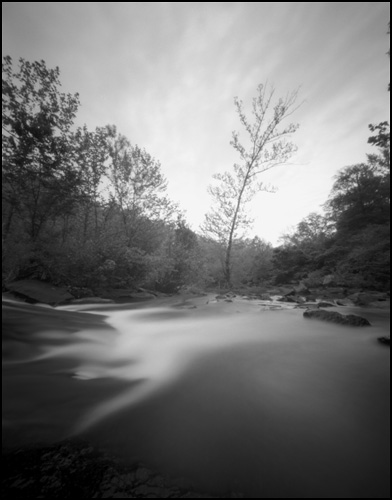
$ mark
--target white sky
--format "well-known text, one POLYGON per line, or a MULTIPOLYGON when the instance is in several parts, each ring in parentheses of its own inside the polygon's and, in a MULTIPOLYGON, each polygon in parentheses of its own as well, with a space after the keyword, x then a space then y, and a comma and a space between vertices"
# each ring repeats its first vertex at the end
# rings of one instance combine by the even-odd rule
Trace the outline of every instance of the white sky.
POLYGON ((301 125, 293 138, 299 149, 291 163, 266 172, 264 180, 279 188, 276 194, 262 192, 256 196, 253 206, 255 224, 252 233, 276 245, 281 233, 293 226, 312 211, 321 211, 320 205, 326 201, 333 183, 333 177, 340 168, 367 160, 366 154, 375 150, 366 143, 369 136, 368 124, 389 120, 389 60, 386 54, 389 48, 388 24, 390 15, 388 2, 225 2, 221 3, 137 2, 3 2, 3 55, 10 55, 16 63, 20 56, 30 61, 43 59, 50 68, 59 66, 63 92, 80 93, 79 125, 86 123, 89 129, 113 123, 134 144, 144 148, 161 163, 163 172, 169 182, 168 194, 183 209, 192 228, 197 230, 212 202, 206 190, 213 173, 227 171, 240 159, 230 144, 232 130, 242 131, 233 102, 234 95, 249 104, 258 84, 267 81, 274 84, 278 97, 301 86, 300 99, 304 103, 291 119, 301 125))

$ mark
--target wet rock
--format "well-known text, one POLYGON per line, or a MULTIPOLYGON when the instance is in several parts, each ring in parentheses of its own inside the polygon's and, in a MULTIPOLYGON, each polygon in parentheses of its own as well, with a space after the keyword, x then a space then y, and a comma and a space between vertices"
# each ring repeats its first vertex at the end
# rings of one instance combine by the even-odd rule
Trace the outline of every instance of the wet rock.
POLYGON ((75 299, 70 302, 73 304, 95 304, 114 303, 114 301, 115 300, 98 297, 84 297, 86 298, 75 299))
POLYGON ((15 450, 3 450, 2 485, 2 498, 124 498, 220 498, 204 493, 196 492, 189 481, 175 479, 155 473, 141 464, 127 465, 104 453, 93 448, 86 442, 71 440, 42 447, 22 448, 15 450))
POLYGON ((330 302, 322 301, 321 301, 319 302, 318 303, 318 307, 333 307, 336 305, 330 302))
POLYGON ((69 293, 66 288, 59 287, 43 282, 36 280, 21 280, 6 284, 6 288, 11 292, 23 297, 29 302, 38 303, 36 302, 52 305, 56 305, 66 303, 75 297, 69 293))
POLYGON ((376 300, 380 298, 385 298, 385 294, 377 293, 376 293, 357 292, 350 295, 348 297, 354 304, 360 306, 364 306, 368 305, 376 300))
POLYGON ((306 302, 302 304, 300 304, 296 307, 298 308, 305 309, 318 309, 319 305, 317 302, 306 302))
POLYGON ((390 337, 379 337, 377 340, 381 343, 388 346, 390 345, 390 337))
POLYGON ((277 300, 280 302, 297 303, 297 304, 304 303, 305 301, 305 299, 299 296, 287 295, 277 300))
POLYGON ((340 313, 332 311, 319 310, 308 310, 303 313, 303 316, 306 318, 323 320, 326 321, 344 325, 361 326, 370 326, 369 321, 365 318, 355 315, 344 315, 340 313))
POLYGON ((269 293, 264 293, 262 294, 261 294, 259 298, 262 300, 267 301, 271 301, 273 300, 269 293))
POLYGON ((355 305, 353 301, 352 300, 348 298, 343 298, 345 299, 340 299, 336 300, 336 304, 340 306, 347 306, 351 307, 355 305))

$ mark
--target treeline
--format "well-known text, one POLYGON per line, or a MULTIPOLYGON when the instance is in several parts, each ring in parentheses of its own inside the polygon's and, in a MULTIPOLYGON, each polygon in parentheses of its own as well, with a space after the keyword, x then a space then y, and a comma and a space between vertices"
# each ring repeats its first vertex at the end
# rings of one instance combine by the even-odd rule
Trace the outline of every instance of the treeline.
POLYGON ((375 153, 368 154, 365 162, 342 168, 335 177, 335 181, 329 197, 323 206, 324 214, 310 213, 290 234, 282 235, 283 245, 274 249, 273 262, 276 283, 303 279, 310 287, 322 284, 334 284, 348 287, 389 290, 390 286, 390 127, 388 121, 377 124, 370 124, 369 128, 372 134, 368 139, 368 143, 375 147, 375 153))
MULTIPOLYGON (((58 284, 92 288, 142 286, 163 291, 174 291, 183 285, 192 284, 201 286, 216 285, 222 279, 219 244, 191 231, 178 207, 166 195, 166 182, 159 162, 143 149, 133 144, 113 126, 99 127, 90 132, 86 126, 75 129, 74 122, 79 105, 79 96, 60 93, 59 68, 48 69, 44 61, 31 63, 21 58, 15 71, 11 57, 5 57, 3 63, 3 146, 2 150, 3 210, 3 282, 32 277, 58 284)), ((242 241, 238 252, 243 253, 249 245, 247 267, 244 259, 236 274, 253 275, 257 255, 264 254, 267 245, 255 239, 248 244, 242 241)))
MULTIPOLYGON (((227 244, 212 237, 192 231, 179 207, 168 198, 160 163, 141 147, 133 144, 112 125, 90 131, 86 126, 75 128, 74 121, 80 104, 78 95, 65 94, 60 91, 59 68, 48 69, 44 61, 30 63, 20 58, 17 70, 9 56, 3 59, 3 138, 2 159, 3 213, 3 284, 16 279, 36 278, 53 283, 91 289, 141 287, 172 293, 185 284, 203 288, 224 286, 227 279, 227 244)), ((386 122, 372 127, 374 134, 370 140, 379 152, 369 157, 366 163, 345 168, 338 176, 323 215, 312 214, 299 224, 296 231, 284 237, 284 243, 277 248, 259 239, 233 238, 230 249, 230 280, 232 286, 280 283, 296 280, 322 281, 326 275, 334 275, 334 279, 354 286, 389 287, 389 126, 386 122)))

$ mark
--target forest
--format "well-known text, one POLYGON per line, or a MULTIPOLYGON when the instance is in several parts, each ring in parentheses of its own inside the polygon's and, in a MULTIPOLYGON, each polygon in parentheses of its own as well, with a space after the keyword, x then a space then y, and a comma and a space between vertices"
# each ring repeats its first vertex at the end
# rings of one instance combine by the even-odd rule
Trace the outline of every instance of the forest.
MULTIPOLYGON (((263 287, 300 282, 308 286, 334 285, 352 288, 388 291, 390 286, 390 190, 389 123, 369 124, 369 142, 373 150, 361 163, 342 167, 336 176, 329 197, 323 206, 324 214, 309 213, 291 233, 282 235, 281 244, 276 247, 258 237, 250 238, 237 230, 250 224, 246 217, 245 188, 249 189, 248 195, 261 188, 249 184, 255 165, 262 172, 274 165, 274 153, 283 161, 294 151, 290 143, 277 142, 269 156, 250 158, 234 134, 232 144, 240 155, 243 164, 234 166, 234 173, 217 176, 223 187, 211 192, 220 202, 198 233, 191 229, 183 212, 166 194, 167 183, 158 160, 111 125, 90 130, 85 126, 76 128, 75 121, 80 104, 79 95, 61 93, 60 68, 49 69, 44 61, 30 62, 20 58, 18 65, 8 56, 3 58, 2 201, 3 205, 2 240, 3 247, 2 278, 3 289, 9 282, 31 278, 67 287, 77 297, 99 293, 101 289, 142 288, 173 294, 185 286, 202 290, 226 288, 234 290, 243 287, 263 287), (221 215, 228 210, 231 221, 229 231, 219 231, 224 225, 221 215), (230 211, 234 205, 227 202, 227 192, 232 192, 237 202, 235 213, 230 211)), ((288 102, 280 101, 274 109, 276 118, 279 108, 284 115, 293 106, 296 96, 293 92, 288 102)), ((252 134, 256 129, 247 122, 238 100, 236 104, 241 124, 252 134)), ((263 106, 262 85, 253 106, 263 106)), ((261 152, 266 143, 253 137, 261 152)), ((295 127, 280 132, 283 136, 295 132, 295 127)))

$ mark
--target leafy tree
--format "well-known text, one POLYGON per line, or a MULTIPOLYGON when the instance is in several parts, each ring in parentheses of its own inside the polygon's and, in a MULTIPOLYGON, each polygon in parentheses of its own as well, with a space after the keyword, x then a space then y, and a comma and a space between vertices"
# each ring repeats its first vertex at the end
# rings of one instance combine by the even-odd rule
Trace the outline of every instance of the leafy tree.
POLYGON ((272 275, 272 245, 256 237, 250 239, 246 239, 235 241, 233 245, 233 268, 232 279, 234 284, 243 284, 258 285, 270 279, 272 275))
POLYGON ((127 138, 117 133, 116 126, 107 126, 108 137, 109 165, 108 176, 110 180, 111 196, 119 208, 128 237, 131 240, 144 216, 152 220, 169 220, 176 211, 176 207, 165 195, 167 183, 161 172, 161 165, 144 150, 137 146, 132 146, 127 138))
POLYGON ((252 102, 253 122, 248 119, 243 109, 243 103, 236 97, 234 101, 241 123, 245 129, 248 140, 247 148, 240 140, 238 132, 233 132, 231 144, 239 154, 242 164, 234 164, 234 172, 213 175, 219 184, 208 189, 214 200, 215 205, 206 216, 202 228, 204 232, 218 239, 225 247, 225 253, 224 272, 227 285, 231 287, 232 263, 232 253, 233 243, 252 222, 245 211, 247 205, 258 191, 268 190, 267 186, 257 179, 259 175, 272 168, 287 162, 297 148, 288 140, 289 136, 298 129, 298 125, 290 124, 285 127, 281 126, 284 119, 290 116, 296 109, 297 90, 277 100, 276 105, 272 103, 275 93, 274 88, 268 89, 266 85, 260 84, 257 89, 257 95, 252 102))
POLYGON ((383 224, 389 221, 390 200, 389 189, 389 175, 385 176, 376 171, 366 164, 359 164, 348 167, 345 167, 337 176, 331 192, 330 198, 325 206, 331 219, 336 225, 338 236, 356 232, 371 224, 383 224))
POLYGON ((73 136, 73 146, 75 150, 75 157, 76 167, 79 171, 79 174, 82 181, 82 195, 80 203, 81 214, 80 215, 83 219, 83 240, 85 241, 87 237, 89 228, 90 217, 93 216, 94 222, 94 232, 96 236, 99 229, 99 220, 102 215, 102 208, 105 201, 102 193, 105 176, 107 172, 107 162, 109 155, 107 140, 108 133, 106 127, 97 127, 94 132, 90 132, 85 125, 78 128, 73 136))
POLYGON ((7 56, 3 59, 2 72, 3 78, 2 107, 3 129, 2 134, 3 148, 2 152, 3 168, 3 199, 6 203, 6 213, 5 236, 9 233, 13 217, 16 215, 23 224, 32 241, 36 241, 41 231, 48 221, 72 210, 79 195, 80 178, 74 167, 71 139, 71 129, 79 103, 78 95, 60 93, 59 68, 48 69, 44 61, 32 63, 20 58, 18 70, 14 70, 11 57, 7 56))
POLYGON ((281 238, 285 245, 294 245, 305 249, 308 244, 313 245, 317 243, 320 247, 322 245, 326 238, 331 237, 332 229, 326 217, 313 211, 307 216, 297 225, 295 230, 290 234, 284 234, 281 238))

